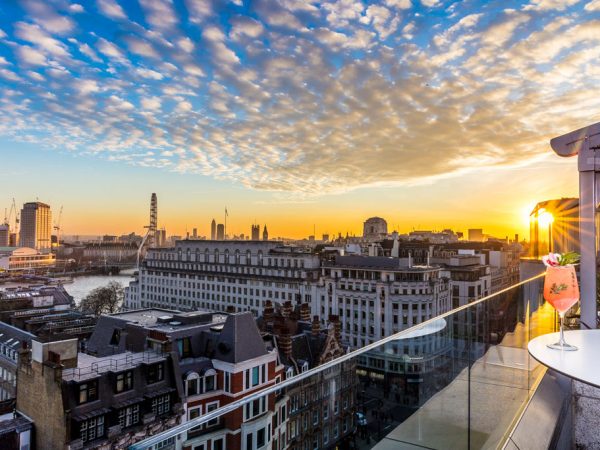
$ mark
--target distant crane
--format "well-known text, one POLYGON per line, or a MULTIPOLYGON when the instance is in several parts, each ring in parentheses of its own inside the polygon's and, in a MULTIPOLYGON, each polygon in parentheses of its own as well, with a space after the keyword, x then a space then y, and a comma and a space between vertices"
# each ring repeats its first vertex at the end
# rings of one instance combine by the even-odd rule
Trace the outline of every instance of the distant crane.
MULTIPOLYGON (((18 242, 18 238, 20 219, 20 215, 17 209, 15 200, 13 197, 10 209, 7 214, 6 207, 5 210, 4 224, 8 226, 12 233, 15 233, 16 239, 18 242), (14 227, 11 227, 11 222, 14 213, 14 227)), ((16 242, 14 245, 18 245, 16 242)))
POLYGON ((14 198, 13 198, 9 212, 7 214, 6 207, 5 210, 5 215, 4 222, 5 224, 10 226, 10 224, 13 214, 15 215, 15 228, 16 230, 18 223, 19 225, 19 215, 16 207, 16 203, 14 198))
POLYGON ((62 204, 59 212, 58 219, 56 223, 53 228, 56 232, 57 242, 57 246, 61 245, 60 244, 60 237, 61 225, 63 209, 63 208, 62 204))

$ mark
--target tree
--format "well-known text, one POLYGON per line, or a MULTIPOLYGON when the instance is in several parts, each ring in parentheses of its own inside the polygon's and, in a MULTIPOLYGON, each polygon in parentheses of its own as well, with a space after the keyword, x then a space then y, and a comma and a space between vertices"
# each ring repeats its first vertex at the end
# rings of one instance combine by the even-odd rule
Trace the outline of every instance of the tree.
POLYGON ((118 312, 120 310, 124 296, 124 289, 120 284, 114 281, 111 281, 105 286, 94 289, 81 301, 79 307, 82 312, 98 316, 102 314, 110 314, 118 312))

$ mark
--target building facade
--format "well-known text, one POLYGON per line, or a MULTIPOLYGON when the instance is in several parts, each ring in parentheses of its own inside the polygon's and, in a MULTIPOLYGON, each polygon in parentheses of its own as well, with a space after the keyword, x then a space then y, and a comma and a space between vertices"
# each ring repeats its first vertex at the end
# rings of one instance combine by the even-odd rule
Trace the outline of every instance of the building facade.
POLYGON ((17 367, 19 351, 23 346, 27 346, 35 336, 29 333, 0 321, 0 401, 16 398, 17 380, 17 367))
POLYGON ((138 246, 133 243, 109 242, 102 242, 98 243, 92 243, 88 244, 84 247, 81 255, 84 260, 93 261, 103 261, 118 262, 135 261, 138 251, 138 246))
POLYGON ((448 280, 442 277, 440 267, 410 265, 408 260, 400 258, 368 257, 359 256, 337 256, 334 260, 324 263, 322 270, 322 286, 319 290, 317 300, 312 303, 312 313, 319 316, 338 315, 341 322, 342 340, 349 342, 352 347, 358 348, 417 324, 450 310, 450 285, 448 280))
POLYGON ((0 224, 0 247, 8 247, 10 244, 10 226, 7 224, 0 224))
MULTIPOLYGON (((184 313, 176 311, 153 309, 145 309, 101 317, 98 326, 99 332, 94 334, 89 342, 88 351, 99 356, 128 348, 135 351, 150 347, 161 353, 170 352, 175 362, 174 374, 182 390, 182 422, 189 421, 280 382, 284 378, 283 368, 272 340, 265 339, 260 332, 251 313, 224 314, 201 311, 184 313)), ((288 400, 284 393, 265 396, 219 418, 189 430, 182 440, 172 443, 174 448, 188 450, 210 449, 249 450, 268 448, 285 449, 288 411, 288 400)))
POLYGON ((454 309, 491 294, 492 290, 492 282, 491 269, 488 265, 482 264, 482 258, 474 254, 451 254, 445 257, 433 257, 431 261, 442 266, 441 276, 445 277, 450 280, 451 298, 451 308, 454 309))
POLYGON ((55 266, 56 262, 56 255, 52 254, 53 253, 42 252, 33 248, 25 247, 4 247, 0 249, 0 271, 18 271, 43 270, 55 266))
POLYGON ((286 247, 275 241, 203 241, 186 240, 177 242, 175 248, 163 249, 150 249, 141 267, 137 279, 126 288, 124 308, 131 309, 154 307, 185 310, 207 309, 217 311, 251 311, 257 316, 262 315, 265 302, 271 300, 276 303, 287 301, 310 303, 316 294, 320 268, 319 257, 300 248, 286 247))
POLYGON ((49 251, 51 247, 51 240, 52 226, 50 206, 44 203, 38 202, 24 203, 21 211, 20 228, 20 247, 27 247, 42 251, 49 251))
MULTIPOLYGON (((287 447, 294 450, 340 448, 348 448, 356 427, 355 418, 358 380, 356 369, 356 360, 352 359, 292 385, 285 390, 288 401, 288 419, 286 429, 287 447)), ((331 316, 327 327, 322 329, 320 320, 316 315, 311 322, 309 305, 304 303, 294 308, 290 301, 276 307, 268 302, 261 323, 261 329, 275 338, 279 354, 279 359, 283 365, 286 379, 300 374, 343 355, 348 351, 349 345, 342 343, 339 318, 331 316)))
POLYGON ((166 430, 176 425, 181 419, 181 402, 174 376, 172 355, 153 351, 125 352, 103 357, 98 357, 78 352, 78 339, 45 343, 33 339, 31 348, 20 351, 17 390, 17 410, 33 420, 35 425, 35 441, 37 449, 116 449, 124 448, 146 437, 166 430))

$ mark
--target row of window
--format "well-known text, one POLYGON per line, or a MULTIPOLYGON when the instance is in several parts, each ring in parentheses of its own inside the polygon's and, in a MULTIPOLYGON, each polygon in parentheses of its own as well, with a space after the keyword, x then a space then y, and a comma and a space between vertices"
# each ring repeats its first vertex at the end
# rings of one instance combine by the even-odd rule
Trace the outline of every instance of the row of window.
POLYGON ((334 440, 338 439, 340 436, 340 424, 341 422, 342 434, 346 434, 350 430, 351 419, 347 418, 341 421, 336 421, 330 426, 323 426, 320 433, 313 431, 307 436, 306 433, 309 429, 308 425, 305 420, 302 428, 299 420, 291 421, 289 425, 289 440, 291 441, 295 438, 304 441, 304 445, 296 448, 302 448, 305 450, 317 450, 330 444, 330 438, 334 440))
MULTIPOLYGON (((94 379, 78 384, 78 403, 82 404, 98 400, 98 383, 99 383, 98 379, 94 379)), ((133 370, 121 372, 116 374, 114 380, 114 392, 119 393, 133 389, 134 385, 134 374, 133 370)), ((151 384, 164 380, 164 365, 162 362, 148 366, 146 370, 146 383, 151 384)))
POLYGON ((263 275, 293 278, 303 278, 307 277, 312 278, 312 273, 303 270, 299 268, 294 268, 284 269, 269 267, 263 264, 256 266, 239 266, 228 264, 217 265, 199 264, 180 262, 171 262, 147 261, 146 264, 149 269, 184 270, 198 272, 207 272, 229 274, 263 275))
MULTIPOLYGON (((290 398, 290 412, 298 411, 303 406, 307 406, 310 402, 314 402, 324 400, 328 402, 330 393, 329 389, 323 388, 321 392, 321 387, 315 387, 302 392, 298 395, 295 395, 290 398)), ((342 409, 345 410, 349 407, 349 394, 342 395, 342 409)), ((334 416, 338 414, 340 410, 339 408, 340 404, 339 399, 334 400, 333 410, 334 416)), ((329 405, 327 404, 323 406, 324 415, 324 419, 329 418, 329 405)))
MULTIPOLYGON (((227 264, 231 263, 238 264, 242 264, 242 253, 238 250, 233 251, 233 260, 230 258, 231 252, 227 249, 222 252, 218 249, 211 251, 206 248, 203 252, 198 249, 192 252, 189 248, 185 251, 186 259, 181 258, 184 253, 182 249, 178 249, 176 256, 174 251, 164 252, 152 252, 151 257, 158 261, 175 261, 215 263, 223 263, 227 264), (192 261, 191 255, 195 255, 192 261)), ((276 267, 303 268, 305 264, 305 260, 300 258, 275 258, 269 257, 265 258, 263 252, 259 250, 256 254, 255 261, 260 265, 266 265, 276 267)), ((251 265, 253 260, 251 251, 247 250, 244 255, 244 264, 251 265)))
POLYGON ((379 271, 361 270, 355 270, 323 269, 323 275, 335 278, 353 279, 393 281, 427 281, 431 279, 436 279, 439 272, 439 270, 434 270, 427 272, 395 272, 391 273, 379 271))
POLYGON ((192 396, 214 391, 217 389, 217 381, 216 374, 212 370, 202 377, 195 373, 189 374, 186 379, 186 396, 192 396))
MULTIPOLYGON (((188 419, 191 420, 195 419, 203 415, 203 414, 207 414, 219 408, 219 401, 215 401, 204 404, 204 413, 203 410, 203 405, 188 408, 188 419)), ((190 436, 192 436, 196 433, 202 430, 206 427, 212 427, 219 424, 219 418, 211 420, 204 424, 191 428, 189 432, 190 436)))
POLYGON ((151 399, 145 408, 143 403, 134 404, 117 410, 111 415, 101 415, 79 422, 79 438, 85 443, 105 436, 108 426, 107 422, 112 417, 113 424, 118 424, 124 429, 140 424, 141 416, 145 409, 151 412, 157 416, 161 416, 167 414, 171 411, 171 399, 169 394, 164 394, 151 399))
MULTIPOLYGON (((390 294, 401 295, 421 295, 430 294, 434 291, 430 288, 404 288, 394 287, 390 292, 390 294)), ((348 283, 348 284, 341 282, 338 289, 345 290, 367 292, 376 292, 376 288, 375 285, 364 285, 348 283)), ((383 293, 385 291, 380 291, 383 293)))

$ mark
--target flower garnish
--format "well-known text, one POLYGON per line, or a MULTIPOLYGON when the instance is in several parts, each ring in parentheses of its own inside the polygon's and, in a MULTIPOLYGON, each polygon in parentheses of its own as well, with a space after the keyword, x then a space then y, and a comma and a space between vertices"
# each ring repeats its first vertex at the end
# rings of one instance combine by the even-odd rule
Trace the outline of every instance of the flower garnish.
POLYGON ((575 252, 568 252, 563 254, 555 253, 550 253, 542 258, 544 264, 549 267, 564 266, 578 263, 580 258, 579 254, 575 252))

